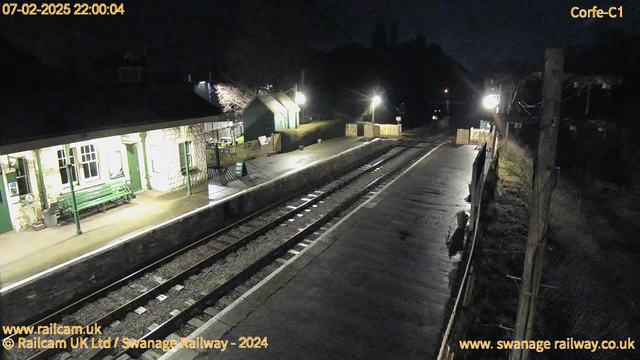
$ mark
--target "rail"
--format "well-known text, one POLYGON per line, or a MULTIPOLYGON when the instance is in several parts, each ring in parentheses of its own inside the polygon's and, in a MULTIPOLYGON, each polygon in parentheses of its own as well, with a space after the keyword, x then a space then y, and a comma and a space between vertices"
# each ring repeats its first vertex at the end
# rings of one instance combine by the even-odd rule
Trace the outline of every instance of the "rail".
MULTIPOLYGON (((279 216, 267 224, 244 236, 238 240, 197 263, 187 269, 140 295, 107 314, 99 317, 82 327, 90 326, 94 324, 103 327, 125 316, 129 312, 180 282, 199 270, 225 257, 265 233, 291 218, 301 211, 315 204, 367 174, 373 172, 385 163, 397 157, 407 151, 410 147, 404 147, 395 153, 387 156, 380 160, 370 164, 371 160, 383 155, 378 153, 359 164, 366 165, 366 169, 362 170, 331 189, 311 199, 279 216)), ((184 253, 252 220, 265 213, 283 205, 292 198, 287 199, 264 209, 206 236, 144 268, 139 270, 76 302, 58 311, 35 322, 32 326, 36 326, 59 320, 66 314, 78 309, 85 304, 103 297, 109 293, 125 285, 131 280, 160 267, 184 253)), ((42 359, 47 359, 64 350, 60 348, 53 348, 44 350, 30 357, 29 360, 42 359)), ((64 338, 66 344, 70 344, 70 340, 82 335, 71 335, 64 338)), ((317 184, 307 189, 295 195, 307 194, 311 188, 319 186, 317 184)), ((108 355, 101 351, 97 355, 108 355)), ((10 337, 18 337, 21 335, 11 335, 10 337)))

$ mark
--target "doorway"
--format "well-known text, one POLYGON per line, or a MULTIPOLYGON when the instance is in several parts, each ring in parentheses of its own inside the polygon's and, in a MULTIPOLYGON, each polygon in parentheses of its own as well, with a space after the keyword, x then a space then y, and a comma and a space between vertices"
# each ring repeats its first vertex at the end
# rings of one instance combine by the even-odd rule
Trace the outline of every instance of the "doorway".
POLYGON ((131 186, 131 190, 134 192, 142 190, 142 186, 138 156, 137 144, 126 144, 128 164, 130 177, 131 186))
POLYGON ((0 234, 14 230, 13 229, 9 210, 7 194, 5 191, 4 177, 3 176, 2 170, 0 167, 0 234))

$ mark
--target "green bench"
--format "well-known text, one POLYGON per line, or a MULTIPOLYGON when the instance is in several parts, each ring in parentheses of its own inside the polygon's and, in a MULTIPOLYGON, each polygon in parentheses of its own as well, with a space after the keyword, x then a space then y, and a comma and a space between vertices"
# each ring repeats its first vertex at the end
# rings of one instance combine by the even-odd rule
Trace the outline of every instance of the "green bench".
MULTIPOLYGON (((107 203, 121 199, 130 201, 133 196, 130 186, 123 180, 118 180, 76 191, 75 193, 78 212, 101 205, 105 208, 107 203)), ((73 217, 73 201, 70 193, 58 197, 58 204, 59 216, 62 218, 73 217)))

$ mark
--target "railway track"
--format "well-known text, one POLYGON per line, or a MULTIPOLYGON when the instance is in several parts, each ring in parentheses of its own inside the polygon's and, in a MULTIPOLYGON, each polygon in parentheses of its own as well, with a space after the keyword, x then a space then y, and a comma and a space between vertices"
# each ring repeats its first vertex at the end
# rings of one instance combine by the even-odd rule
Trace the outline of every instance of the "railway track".
MULTIPOLYGON (((192 328, 210 318, 292 256, 318 236, 321 229, 339 214, 409 164, 416 158, 435 146, 430 144, 423 148, 417 140, 400 144, 385 154, 307 194, 294 201, 259 212, 203 238, 183 249, 55 313, 40 320, 32 325, 47 325, 54 320, 62 325, 100 326, 103 333, 93 337, 99 339, 125 337, 143 340, 159 340, 176 333, 186 337, 192 328)), ((56 358, 101 359, 122 356, 126 351, 116 352, 113 348, 97 349, 71 349, 71 341, 83 337, 80 335, 48 337, 65 340, 67 347, 42 350, 5 352, 8 359, 43 359, 56 358)), ((128 355, 139 358, 142 354, 140 349, 128 349, 128 355)))

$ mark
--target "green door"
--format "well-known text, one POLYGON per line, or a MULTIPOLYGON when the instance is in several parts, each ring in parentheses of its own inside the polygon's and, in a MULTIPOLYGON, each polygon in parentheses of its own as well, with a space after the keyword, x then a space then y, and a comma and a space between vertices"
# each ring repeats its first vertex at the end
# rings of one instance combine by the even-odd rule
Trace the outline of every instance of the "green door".
POLYGON ((126 144, 127 151, 128 165, 129 169, 131 185, 132 191, 134 192, 142 190, 142 184, 141 180, 139 163, 138 158, 138 153, 136 144, 126 144))
POLYGON ((4 180, 1 168, 0 170, 0 234, 13 230, 9 211, 7 195, 5 191, 4 180))

